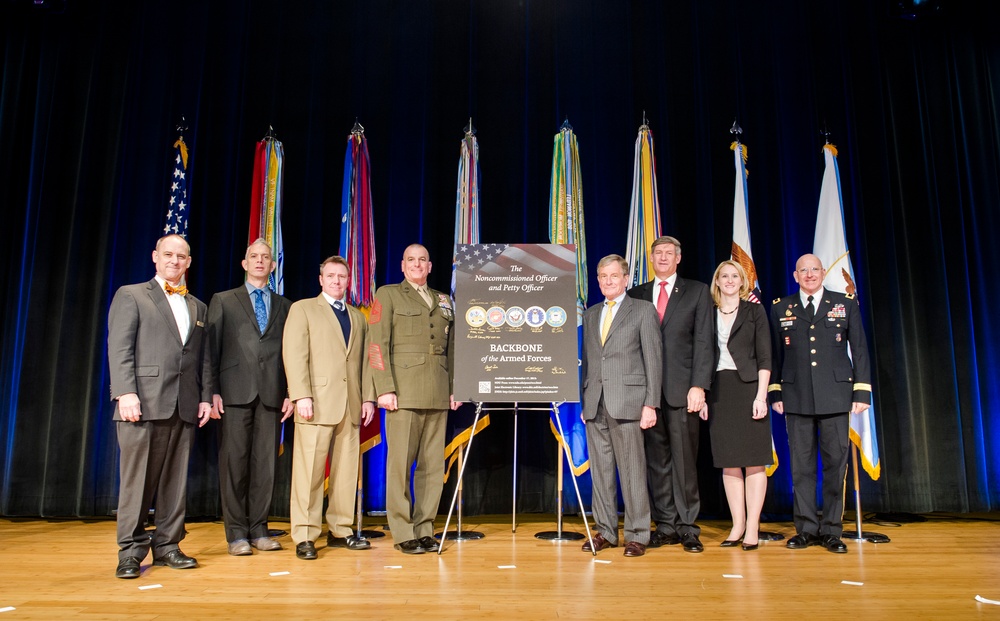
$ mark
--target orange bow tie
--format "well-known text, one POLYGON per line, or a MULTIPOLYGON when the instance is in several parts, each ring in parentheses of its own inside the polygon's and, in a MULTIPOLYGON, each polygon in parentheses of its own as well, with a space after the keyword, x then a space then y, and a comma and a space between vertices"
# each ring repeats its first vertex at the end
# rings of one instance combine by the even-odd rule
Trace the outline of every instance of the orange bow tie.
POLYGON ((175 294, 183 296, 187 295, 188 291, 186 285, 181 285, 177 287, 172 286, 169 282, 165 282, 165 287, 164 287, 166 294, 175 294))

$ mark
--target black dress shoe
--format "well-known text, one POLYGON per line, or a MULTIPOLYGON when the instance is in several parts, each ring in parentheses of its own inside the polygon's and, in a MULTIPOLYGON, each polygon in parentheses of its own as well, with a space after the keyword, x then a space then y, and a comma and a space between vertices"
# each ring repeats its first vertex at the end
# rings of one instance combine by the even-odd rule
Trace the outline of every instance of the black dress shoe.
POLYGON ((743 543, 741 547, 743 551, 750 551, 757 550, 759 547, 759 543, 751 544, 749 544, 743 543))
POLYGON ((698 553, 703 552, 704 548, 697 535, 693 533, 686 533, 681 536, 681 541, 684 551, 694 553, 698 553))
POLYGON ((336 548, 346 548, 352 550, 366 550, 371 548, 371 542, 367 539, 361 538, 353 534, 346 537, 334 537, 331 532, 327 534, 327 547, 336 548))
POLYGON ((296 545, 296 555, 299 559, 308 560, 316 560, 317 556, 317 552, 314 543, 311 541, 304 541, 296 545))
POLYGON ((140 560, 136 557, 130 556, 120 560, 115 573, 117 578, 126 579, 134 579, 139 577, 141 572, 140 565, 140 560))
POLYGON ((186 555, 179 549, 172 549, 163 556, 154 560, 153 564, 157 566, 167 566, 174 569, 189 569, 197 567, 197 560, 186 555))
POLYGON ((835 553, 847 553, 847 546, 837 537, 833 535, 825 535, 821 537, 821 543, 826 550, 835 553))
POLYGON ((720 543, 720 547, 728 548, 729 547, 738 547, 743 539, 742 534, 739 538, 732 540, 727 539, 720 543))
POLYGON ((681 538, 676 534, 669 534, 658 531, 654 531, 651 536, 649 543, 647 544, 647 548, 658 548, 665 545, 675 545, 681 542, 681 538))
POLYGON ((416 539, 412 539, 395 544, 394 548, 406 554, 422 554, 427 551, 421 546, 420 541, 416 539))
POLYGON ((819 544, 819 539, 815 534, 805 533, 799 533, 789 539, 786 544, 786 548, 793 549, 802 549, 819 544))
POLYGON ((440 547, 438 540, 430 536, 426 536, 419 539, 418 541, 421 547, 427 552, 433 553, 438 551, 440 547))

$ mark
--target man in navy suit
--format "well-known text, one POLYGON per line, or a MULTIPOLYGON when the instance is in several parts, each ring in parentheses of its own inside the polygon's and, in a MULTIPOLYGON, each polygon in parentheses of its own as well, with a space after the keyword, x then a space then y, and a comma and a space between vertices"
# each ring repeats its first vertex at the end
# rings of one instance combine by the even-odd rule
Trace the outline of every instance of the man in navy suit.
POLYGON ((605 302, 587 309, 583 321, 584 339, 582 361, 583 391, 582 415, 585 421, 593 484, 593 511, 597 533, 583 547, 583 551, 597 551, 618 545, 618 527, 616 469, 621 485, 625 508, 625 557, 644 556, 650 536, 650 513, 642 430, 652 427, 656 421, 656 408, 660 403, 662 368, 662 348, 655 309, 650 303, 625 295, 627 264, 620 255, 608 255, 597 264, 598 280, 605 302))
POLYGON ((141 562, 152 548, 154 564, 180 569, 196 568, 198 562, 178 549, 183 538, 188 464, 195 424, 204 425, 212 415, 206 374, 208 365, 205 332, 207 306, 188 292, 183 278, 191 263, 190 246, 181 235, 168 235, 159 239, 151 256, 157 273, 149 282, 120 287, 112 300, 108 320, 108 352, 111 390, 120 452, 120 484, 117 524, 119 555, 116 578, 139 578, 141 562), (150 537, 145 531, 145 522, 155 496, 155 531, 150 537))
POLYGON ((661 411, 655 425, 644 432, 652 520, 657 526, 648 544, 652 548, 681 542, 685 551, 696 553, 704 551, 699 538, 700 528, 695 524, 700 508, 697 471, 700 420, 698 414, 705 402, 705 393, 710 387, 714 372, 714 337, 712 311, 713 305, 708 288, 704 283, 680 278, 676 272, 681 259, 681 243, 673 237, 663 236, 653 242, 651 252, 655 279, 627 291, 630 296, 652 302, 659 316, 663 351, 663 367, 661 411))
POLYGON ((252 555, 252 547, 262 551, 281 550, 281 544, 270 537, 267 519, 270 511, 277 449, 279 424, 292 415, 293 407, 287 396, 287 388, 282 355, 282 336, 290 302, 268 288, 269 275, 276 267, 271 248, 264 239, 257 239, 247 248, 242 265, 247 275, 244 285, 213 295, 208 311, 208 341, 211 354, 210 381, 214 412, 222 417, 222 426, 219 470, 223 515, 229 555, 239 556, 252 555))

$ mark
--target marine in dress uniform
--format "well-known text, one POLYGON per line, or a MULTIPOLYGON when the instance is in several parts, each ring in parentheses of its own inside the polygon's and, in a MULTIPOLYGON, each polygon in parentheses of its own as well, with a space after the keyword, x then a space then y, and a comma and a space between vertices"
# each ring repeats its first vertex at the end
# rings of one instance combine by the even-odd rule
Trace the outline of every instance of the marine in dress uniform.
POLYGON ((454 311, 449 295, 427 287, 427 277, 432 267, 426 247, 414 243, 405 250, 401 265, 405 280, 398 284, 386 285, 377 289, 369 323, 369 365, 378 405, 386 409, 385 432, 387 441, 386 494, 387 520, 397 549, 409 555, 438 550, 438 542, 433 536, 433 525, 443 489, 445 433, 448 409, 458 407, 452 398, 453 330, 454 311), (413 499, 410 494, 410 473, 413 463, 413 499))
POLYGON ((816 256, 807 253, 798 260, 794 277, 801 291, 773 301, 771 317, 774 357, 769 396, 775 411, 786 416, 794 493, 794 521, 797 533, 786 545, 793 550, 819 544, 832 552, 844 553, 848 550, 841 540, 844 502, 843 492, 849 445, 849 413, 863 413, 871 403, 870 361, 858 303, 853 295, 825 290, 822 285, 826 272, 816 256), (823 461, 823 515, 819 516, 816 503, 817 450, 823 461))

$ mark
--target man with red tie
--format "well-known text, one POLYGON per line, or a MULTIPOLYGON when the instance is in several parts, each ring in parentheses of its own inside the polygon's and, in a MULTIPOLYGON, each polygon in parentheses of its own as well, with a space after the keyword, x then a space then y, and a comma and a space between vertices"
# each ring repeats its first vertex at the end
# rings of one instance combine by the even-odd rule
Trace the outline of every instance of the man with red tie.
POLYGON ((705 393, 710 387, 714 372, 714 351, 713 306, 708 287, 703 283, 678 277, 677 270, 681 257, 681 244, 675 237, 661 236, 652 243, 651 252, 655 279, 627 291, 630 297, 652 301, 658 312, 663 350, 661 411, 654 426, 643 431, 652 519, 657 525, 647 547, 652 548, 681 543, 685 551, 695 553, 704 551, 696 521, 700 508, 696 461, 698 452, 700 421, 698 414, 705 401, 705 393))

